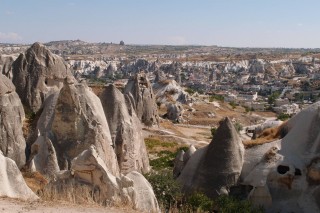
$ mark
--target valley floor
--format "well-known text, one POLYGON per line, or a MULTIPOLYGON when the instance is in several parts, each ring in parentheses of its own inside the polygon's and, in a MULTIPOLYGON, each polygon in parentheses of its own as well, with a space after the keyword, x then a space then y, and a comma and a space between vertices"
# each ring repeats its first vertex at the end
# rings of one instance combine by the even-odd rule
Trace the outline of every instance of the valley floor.
POLYGON ((22 213, 20 212, 28 213, 76 213, 81 212, 100 213, 104 212, 113 213, 132 213, 137 212, 131 209, 122 207, 105 207, 94 205, 79 204, 75 204, 56 202, 50 202, 40 201, 30 202, 7 198, 0 198, 0 213, 22 213))

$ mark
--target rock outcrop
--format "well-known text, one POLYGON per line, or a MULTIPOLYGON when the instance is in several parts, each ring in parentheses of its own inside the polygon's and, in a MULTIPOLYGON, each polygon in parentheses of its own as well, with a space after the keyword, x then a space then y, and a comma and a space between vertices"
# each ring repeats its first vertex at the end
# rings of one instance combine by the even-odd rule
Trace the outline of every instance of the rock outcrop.
POLYGON ((227 194, 231 186, 236 185, 242 169, 244 148, 238 134, 229 118, 225 118, 221 123, 213 139, 209 145, 196 151, 188 161, 181 174, 178 179, 183 185, 183 187, 186 192, 190 192, 199 190, 204 192, 210 197, 215 197, 221 194, 227 194))
POLYGON ((149 162, 147 153, 144 141, 142 134, 142 130, 141 123, 134 110, 132 106, 130 105, 129 100, 125 101, 125 97, 114 85, 110 85, 101 93, 100 97, 104 110, 109 126, 111 135, 121 172, 126 174, 132 171, 137 171, 145 173, 149 171, 149 162))
POLYGON ((70 161, 82 152, 87 149, 92 145, 96 146, 99 154, 113 174, 117 174, 119 170, 108 125, 100 99, 96 96, 86 84, 82 83, 78 84, 68 83, 66 79, 61 90, 55 107, 54 118, 52 122, 52 130, 55 140, 53 143, 57 152, 60 169, 68 169, 70 161))
POLYGON ((156 98, 157 103, 165 103, 163 104, 170 102, 179 102, 183 104, 186 104, 194 102, 193 101, 189 94, 185 92, 175 80, 163 80, 165 81, 160 81, 154 84, 153 83, 153 88, 156 98))
POLYGON ((123 202, 128 204, 132 204, 135 209, 145 212, 160 212, 157 200, 151 186, 145 178, 140 173, 133 171, 124 176, 115 176, 110 172, 108 168, 100 157, 95 147, 91 146, 88 150, 83 151, 80 155, 73 160, 71 164, 71 169, 77 179, 93 185, 99 188, 100 192, 96 198, 101 202, 113 203, 118 202, 123 202))
POLYGON ((12 79, 12 65, 15 60, 16 60, 17 56, 15 55, 0 55, 0 73, 1 73, 10 79, 12 79))
POLYGON ((19 169, 14 161, 4 156, 2 152, 0 150, 0 197, 5 197, 16 198, 24 200, 37 200, 38 198, 26 184, 22 175, 19 169))
POLYGON ((173 121, 173 122, 182 123, 184 121, 183 118, 183 114, 184 110, 181 104, 177 103, 173 104, 174 103, 168 103, 167 106, 167 113, 163 116, 166 118, 173 121))
POLYGON ((151 126, 159 123, 159 119, 157 107, 155 100, 155 96, 154 96, 152 87, 147 77, 144 73, 139 73, 129 80, 125 88, 125 92, 129 97, 130 102, 133 107, 135 110, 138 117, 141 121, 143 123, 147 126, 151 126))
POLYGON ((251 192, 249 198, 254 204, 266 206, 267 212, 319 212, 320 210, 317 191, 320 183, 319 155, 320 149, 319 131, 320 117, 320 102, 318 102, 303 110, 286 123, 288 132, 283 139, 270 143, 247 149, 245 155, 245 161, 241 176, 241 184, 246 185, 250 185, 254 187, 251 192))
POLYGON ((48 95, 60 89, 63 85, 63 81, 66 77, 73 78, 72 75, 63 59, 60 57, 51 53, 45 46, 39 43, 35 43, 24 53, 20 54, 16 61, 12 65, 12 70, 13 76, 12 81, 16 87, 16 91, 20 97, 23 104, 26 110, 32 112, 36 113, 42 106, 42 104, 48 95))
POLYGON ((0 73, 0 149, 6 157, 8 157, 15 161, 20 169, 26 162, 26 158, 25 151, 26 143, 23 134, 22 130, 23 124, 23 120, 25 119, 25 115, 24 110, 22 104, 18 95, 15 91, 15 87, 9 79, 0 73))

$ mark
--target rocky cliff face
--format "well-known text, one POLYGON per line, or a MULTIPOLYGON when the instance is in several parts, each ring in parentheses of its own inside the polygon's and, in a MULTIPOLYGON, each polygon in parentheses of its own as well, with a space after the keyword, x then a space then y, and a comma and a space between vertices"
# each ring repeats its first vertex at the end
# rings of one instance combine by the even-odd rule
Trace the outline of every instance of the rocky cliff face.
POLYGON ((63 84, 63 79, 67 77, 73 78, 71 73, 68 69, 66 64, 63 59, 58 56, 51 53, 46 47, 39 43, 35 43, 24 53, 20 54, 16 61, 12 65, 12 70, 13 76, 12 80, 15 86, 16 86, 16 90, 26 110, 34 113, 38 111, 41 107, 43 102, 49 94, 56 90, 61 88, 63 84))
POLYGON ((88 148, 92 144, 96 146, 99 154, 113 174, 117 174, 119 171, 108 126, 100 100, 85 84, 75 84, 65 81, 60 93, 55 109, 55 113, 52 125, 52 131, 56 140, 55 146, 61 170, 62 169, 67 169, 65 163, 70 161, 84 150, 88 148))
POLYGON ((178 179, 183 185, 184 191, 190 192, 199 190, 205 192, 210 197, 215 197, 221 194, 228 194, 229 187, 230 187, 236 184, 240 175, 242 169, 244 148, 236 130, 235 129, 229 118, 225 118, 221 123, 212 141, 208 146, 198 150, 191 156, 178 179))
POLYGON ((132 171, 146 172, 149 171, 149 162, 146 149, 143 138, 142 134, 142 130, 141 123, 134 110, 130 103, 126 102, 124 95, 113 85, 109 85, 105 89, 100 96, 106 117, 110 128, 111 136, 115 149, 117 157, 121 172, 126 174, 132 171))
POLYGON ((12 79, 12 65, 15 60, 16 60, 17 56, 18 55, 0 55, 0 72, 4 75, 10 79, 12 79))
POLYGON ((14 160, 20 169, 24 165, 26 160, 25 151, 26 144, 25 140, 23 136, 22 127, 25 116, 24 110, 21 102, 18 95, 15 91, 15 88, 11 81, 6 77, 0 73, 0 149, 6 157, 8 157, 14 160))
POLYGON ((133 107, 135 110, 138 117, 141 121, 143 123, 148 126, 151 126, 159 123, 159 119, 157 107, 155 100, 155 96, 154 96, 152 87, 147 77, 144 73, 137 73, 133 78, 129 80, 125 88, 125 92, 129 97, 130 102, 133 107))

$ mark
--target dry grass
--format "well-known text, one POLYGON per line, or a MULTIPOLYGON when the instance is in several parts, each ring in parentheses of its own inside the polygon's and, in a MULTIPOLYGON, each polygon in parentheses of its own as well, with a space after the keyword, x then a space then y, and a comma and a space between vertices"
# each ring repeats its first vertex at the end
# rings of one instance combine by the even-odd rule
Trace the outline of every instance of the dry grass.
MULTIPOLYGON (((52 182, 48 184, 40 191, 38 193, 41 198, 46 201, 61 201, 76 204, 95 204, 97 199, 96 200, 96 195, 95 191, 97 191, 97 189, 89 185, 83 184, 78 182, 74 179, 69 180, 53 182, 52 182)), ((97 203, 100 204, 102 203, 97 203)))
POLYGON ((36 193, 44 189, 44 187, 48 184, 48 180, 38 172, 22 172, 22 174, 26 183, 31 190, 36 193))
POLYGON ((265 129, 256 139, 252 140, 244 141, 243 143, 246 149, 254 146, 256 145, 260 145, 265 143, 269 143, 282 138, 288 133, 287 124, 285 121, 284 123, 279 126, 265 129))
POLYGON ((163 120, 160 124, 161 127, 169 131, 170 131, 178 136, 185 137, 185 135, 180 131, 175 126, 172 122, 167 120, 163 120))

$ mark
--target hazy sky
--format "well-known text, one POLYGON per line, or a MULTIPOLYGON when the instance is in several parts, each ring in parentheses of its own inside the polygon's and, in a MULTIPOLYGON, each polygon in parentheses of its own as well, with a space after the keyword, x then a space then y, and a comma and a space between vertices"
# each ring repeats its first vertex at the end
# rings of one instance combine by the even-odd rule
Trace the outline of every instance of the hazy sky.
POLYGON ((0 0, 0 42, 23 43, 31 43, 37 41, 45 42, 56 40, 79 39, 92 42, 113 42, 118 43, 121 39, 130 44, 196 44, 243 47, 297 47, 320 48, 320 0, 0 0))

